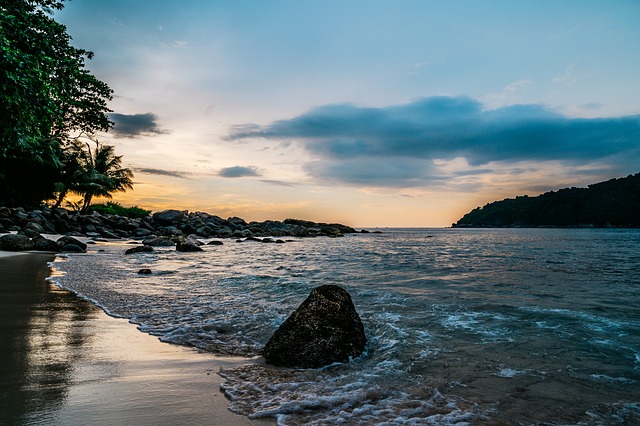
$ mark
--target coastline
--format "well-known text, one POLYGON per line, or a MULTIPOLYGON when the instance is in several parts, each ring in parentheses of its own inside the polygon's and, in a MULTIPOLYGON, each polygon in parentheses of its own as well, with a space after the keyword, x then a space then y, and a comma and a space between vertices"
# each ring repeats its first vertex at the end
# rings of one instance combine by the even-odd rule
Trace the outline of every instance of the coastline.
POLYGON ((112 318, 96 306, 45 280, 50 273, 47 262, 53 260, 53 254, 0 252, 0 337, 3 343, 0 355, 0 424, 61 424, 70 425, 93 424, 208 424, 247 425, 276 424, 272 419, 251 420, 228 410, 228 401, 220 390, 221 377, 217 373, 220 368, 228 368, 245 363, 245 359, 219 357, 192 349, 161 342, 155 337, 141 332, 125 319, 112 318))

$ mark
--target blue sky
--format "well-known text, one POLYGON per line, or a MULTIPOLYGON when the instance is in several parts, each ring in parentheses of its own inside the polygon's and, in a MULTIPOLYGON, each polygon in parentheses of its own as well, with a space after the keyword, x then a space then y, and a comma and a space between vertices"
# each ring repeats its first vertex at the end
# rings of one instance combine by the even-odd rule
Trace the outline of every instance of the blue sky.
POLYGON ((66 25, 76 45, 96 53, 88 68, 116 91, 111 106, 115 128, 100 139, 113 145, 136 174, 135 190, 118 197, 121 202, 156 209, 174 207, 257 220, 297 217, 323 221, 340 221, 356 226, 446 226, 474 207, 498 199, 591 183, 640 171, 640 2, 634 1, 160 1, 72 0, 55 17, 66 25))

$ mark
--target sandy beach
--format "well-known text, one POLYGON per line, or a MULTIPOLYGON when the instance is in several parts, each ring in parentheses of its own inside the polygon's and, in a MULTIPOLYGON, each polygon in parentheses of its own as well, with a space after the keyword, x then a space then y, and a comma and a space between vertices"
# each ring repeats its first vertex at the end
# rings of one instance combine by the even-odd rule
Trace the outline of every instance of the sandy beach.
POLYGON ((227 400, 219 389, 221 379, 216 372, 221 368, 241 364, 243 359, 221 358, 188 348, 162 343, 156 337, 144 334, 126 320, 109 317, 98 307, 46 281, 50 271, 46 262, 54 258, 50 254, 0 252, 0 413, 0 425, 149 425, 172 424, 207 425, 244 425, 275 424, 270 420, 251 420, 227 411, 227 400))

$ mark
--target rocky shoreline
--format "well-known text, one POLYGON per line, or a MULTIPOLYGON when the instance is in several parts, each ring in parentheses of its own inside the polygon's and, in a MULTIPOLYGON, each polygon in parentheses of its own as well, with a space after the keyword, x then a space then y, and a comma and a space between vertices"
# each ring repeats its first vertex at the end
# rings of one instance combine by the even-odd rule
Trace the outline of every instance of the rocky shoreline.
POLYGON ((84 237, 94 239, 133 239, 142 240, 163 237, 174 240, 191 239, 229 238, 255 240, 261 238, 269 243, 271 237, 338 237, 357 232, 353 227, 335 223, 328 224, 296 219, 287 219, 283 221, 246 222, 243 218, 233 217, 226 219, 203 212, 192 212, 176 210, 163 210, 141 218, 132 218, 116 215, 98 213, 82 214, 64 209, 43 207, 29 211, 19 207, 15 208, 0 207, 0 233, 14 233, 28 237, 32 244, 32 248, 23 238, 24 248, 19 248, 12 243, 0 243, 0 249, 9 251, 28 250, 57 251, 55 246, 42 240, 41 234, 55 234, 73 237, 84 237))

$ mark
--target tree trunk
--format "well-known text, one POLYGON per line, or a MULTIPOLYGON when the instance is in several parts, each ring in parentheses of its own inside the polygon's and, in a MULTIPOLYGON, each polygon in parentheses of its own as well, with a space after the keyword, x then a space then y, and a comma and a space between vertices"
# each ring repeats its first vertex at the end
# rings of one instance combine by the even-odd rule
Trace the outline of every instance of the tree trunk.
POLYGON ((59 194, 56 202, 53 207, 54 208, 59 208, 62 202, 66 196, 68 192, 67 190, 64 190, 59 193, 59 194))
POLYGON ((91 204, 92 198, 92 194, 86 194, 84 198, 83 199, 83 205, 81 211, 79 212, 83 214, 87 213, 88 210, 91 204))

